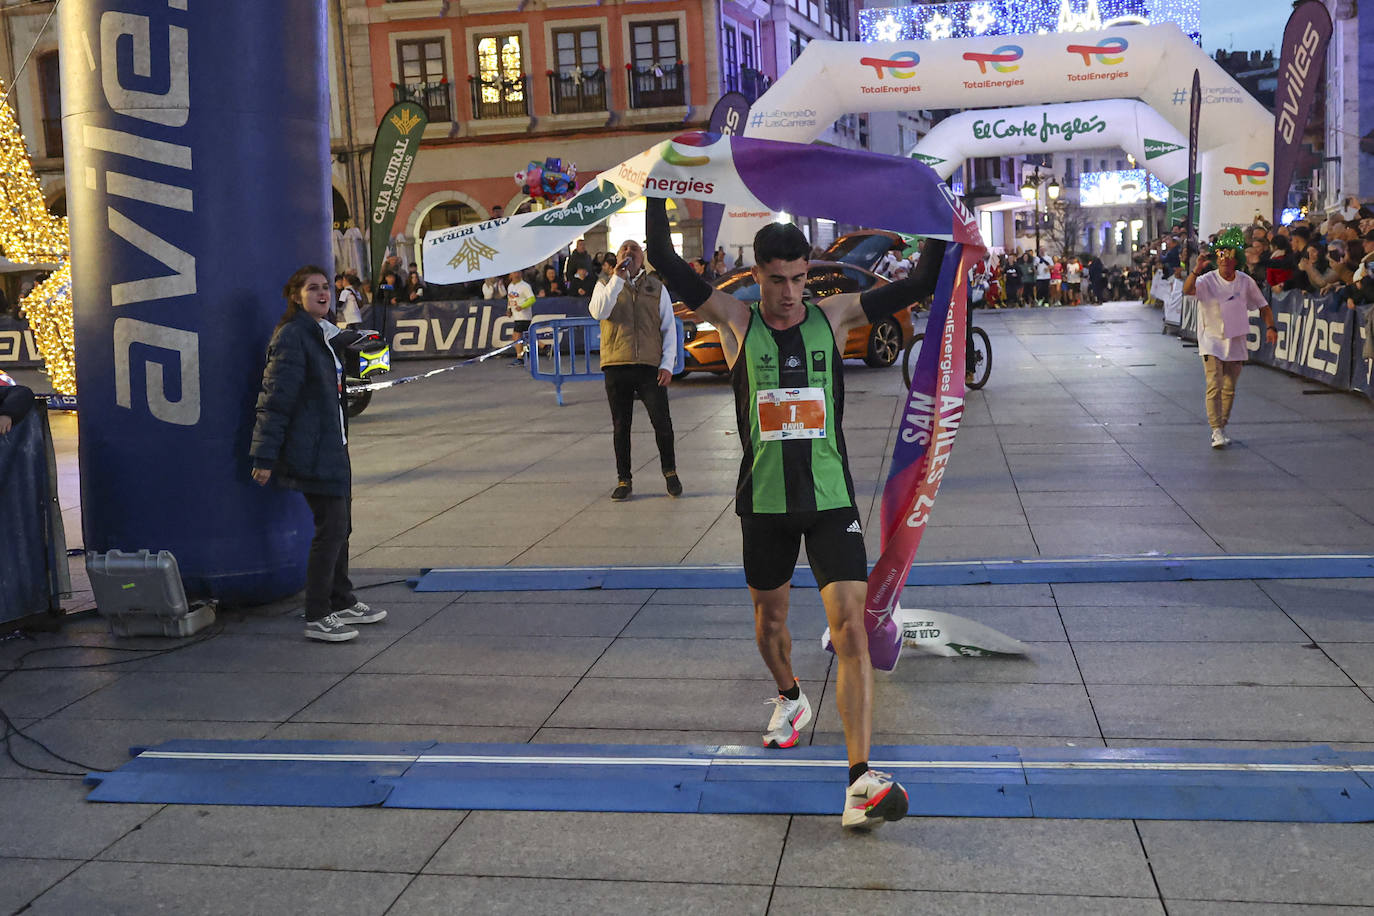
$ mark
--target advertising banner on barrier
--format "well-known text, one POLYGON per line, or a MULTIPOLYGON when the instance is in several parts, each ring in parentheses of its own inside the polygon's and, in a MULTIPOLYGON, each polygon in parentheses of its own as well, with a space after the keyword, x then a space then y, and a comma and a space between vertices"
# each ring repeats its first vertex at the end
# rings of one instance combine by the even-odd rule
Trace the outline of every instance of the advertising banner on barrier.
POLYGON ((1355 315, 1333 296, 1312 298, 1299 291, 1289 291, 1272 295, 1271 302, 1278 331, 1278 342, 1271 348, 1264 341, 1263 328, 1258 315, 1252 315, 1248 344, 1254 360, 1339 388, 1349 388, 1350 360, 1342 357, 1349 344, 1355 315))
POLYGON ((33 333, 25 320, 8 316, 0 316, 0 369, 9 368, 28 368, 42 365, 42 359, 35 342, 33 333))
POLYGON ((1198 304, 1196 298, 1192 296, 1184 296, 1180 308, 1179 335, 1182 340, 1191 341, 1197 341, 1197 312, 1198 304))
POLYGON ((1371 320, 1374 320, 1374 305, 1362 305, 1353 313, 1351 333, 1349 337, 1351 352, 1350 357, 1347 361, 1351 366, 1350 388, 1362 392, 1369 397, 1374 398, 1374 358, 1367 354, 1371 352, 1371 320))
MULTIPOLYGON (((1257 313, 1251 314, 1247 342, 1250 362, 1280 369, 1327 385, 1339 390, 1358 390, 1374 396, 1371 374, 1374 364, 1362 356, 1367 317, 1374 306, 1364 306, 1357 312, 1347 309, 1337 296, 1312 297, 1298 290, 1269 295, 1278 334, 1278 342, 1272 346, 1266 343, 1261 316, 1257 313)), ((1197 299, 1187 295, 1182 301, 1179 337, 1185 340, 1196 340, 1197 299)))
MULTIPOLYGON (((487 352, 509 342, 511 322, 505 300, 458 300, 454 301, 424 301, 387 307, 388 336, 393 360, 440 358, 465 358, 487 352)), ((563 317, 589 317, 588 299, 571 297, 538 298, 533 308, 533 321, 563 317)), ((364 326, 375 328, 374 317, 381 318, 369 305, 362 310, 364 326)))
POLYGON ((1161 273, 1152 285, 1151 293, 1162 302, 1163 310, 1163 320, 1165 324, 1175 326, 1181 325, 1182 321, 1183 299, 1183 280, 1176 277, 1164 277, 1161 273))

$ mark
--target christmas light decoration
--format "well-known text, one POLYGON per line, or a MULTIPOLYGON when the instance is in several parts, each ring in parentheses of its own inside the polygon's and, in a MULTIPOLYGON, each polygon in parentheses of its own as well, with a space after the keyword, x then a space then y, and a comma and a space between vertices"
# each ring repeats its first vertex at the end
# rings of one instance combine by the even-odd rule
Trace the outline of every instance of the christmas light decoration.
POLYGON ((0 80, 0 251, 15 263, 57 263, 58 268, 19 302, 21 314, 27 319, 53 385, 62 394, 75 394, 73 320, 68 259, 70 246, 67 219, 49 214, 24 141, 8 101, 3 98, 4 84, 0 80))
POLYGON ((1067 0, 1062 0, 1058 18, 1057 31, 1062 32, 1085 31, 1097 30, 1102 28, 1102 20, 1097 0, 1087 0, 1086 8, 1076 12, 1067 0))
POLYGON ((950 37, 953 33, 953 19, 947 15, 937 14, 930 18, 925 27, 926 36, 931 40, 937 40, 950 37))
POLYGON ((882 41, 897 41, 904 38, 904 29, 902 24, 893 19, 886 19, 875 26, 875 40, 882 41))
POLYGON ((973 5, 968 12, 967 22, 970 29, 975 35, 987 34, 996 24, 996 17, 989 3, 979 3, 973 5))
POLYGON ((909 37, 968 37, 1046 33, 1090 29, 1107 29, 1117 25, 1175 23, 1196 42, 1200 43, 1200 0, 979 0, 975 2, 958 2, 879 8, 859 11, 859 38, 864 41, 889 41, 909 37), (945 20, 950 24, 945 35, 945 20))

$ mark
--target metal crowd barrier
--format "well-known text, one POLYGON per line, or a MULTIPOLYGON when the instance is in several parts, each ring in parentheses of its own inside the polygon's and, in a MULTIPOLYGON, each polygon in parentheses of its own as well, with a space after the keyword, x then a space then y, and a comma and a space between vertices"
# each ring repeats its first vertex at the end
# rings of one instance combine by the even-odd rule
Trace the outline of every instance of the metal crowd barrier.
MULTIPOLYGON (((600 367, 600 322, 593 318, 557 318, 546 320, 536 320, 525 333, 526 363, 534 380, 551 382, 555 388, 557 403, 563 407, 562 386, 564 382, 600 379, 604 377, 600 367)), ((683 345, 683 322, 676 318, 678 346, 673 375, 681 374, 685 366, 685 351, 683 345)))
POLYGON ((558 318, 533 323, 526 332, 526 362, 533 379, 553 383, 558 404, 563 407, 562 385, 566 381, 595 380, 603 377, 599 364, 600 321, 590 318, 558 318))

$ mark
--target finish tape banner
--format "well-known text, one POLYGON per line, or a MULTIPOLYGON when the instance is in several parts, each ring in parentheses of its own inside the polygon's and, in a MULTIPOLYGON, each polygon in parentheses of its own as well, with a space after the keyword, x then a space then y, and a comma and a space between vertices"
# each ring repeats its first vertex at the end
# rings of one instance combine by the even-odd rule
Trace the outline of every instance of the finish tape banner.
POLYGON ((937 288, 899 434, 899 442, 881 505, 883 549, 869 577, 865 622, 874 666, 891 670, 902 648, 902 627, 893 619, 962 417, 968 270, 986 253, 974 217, 932 169, 919 161, 830 147, 693 132, 665 141, 599 175, 597 182, 559 208, 429 234, 422 244, 431 282, 464 282, 531 265, 570 243, 590 225, 639 195, 696 199, 764 213, 782 211, 951 241, 941 266, 937 288))
POLYGON ((544 210, 428 233, 422 242, 428 282, 446 284, 468 282, 530 267, 561 249, 639 196, 690 198, 770 213, 774 210, 937 238, 983 247, 971 214, 967 223, 955 218, 955 206, 968 213, 933 171, 919 162, 855 150, 692 132, 664 142, 604 172, 569 201, 544 210))
MULTIPOLYGON (((731 91, 722 96, 713 109, 708 125, 708 132, 723 136, 742 134, 750 107, 747 99, 742 93, 731 91)), ((702 254, 709 262, 716 248, 716 242, 725 206, 715 203, 703 204, 702 219, 702 254)))

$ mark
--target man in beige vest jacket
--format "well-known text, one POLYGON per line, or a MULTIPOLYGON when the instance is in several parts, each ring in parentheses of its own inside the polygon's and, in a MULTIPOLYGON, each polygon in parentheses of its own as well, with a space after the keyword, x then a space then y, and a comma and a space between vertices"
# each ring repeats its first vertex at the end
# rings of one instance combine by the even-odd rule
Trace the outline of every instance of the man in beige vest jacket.
POLYGON ((652 423, 668 494, 677 498, 683 490, 675 468, 674 438, 667 395, 679 344, 671 300, 665 287, 646 271, 644 252, 638 243, 629 239, 619 247, 615 272, 601 275, 592 294, 589 309, 591 316, 600 320, 601 338, 600 360, 613 424, 613 439, 618 481, 611 498, 617 502, 628 499, 633 489, 630 439, 634 399, 642 400, 652 423))

